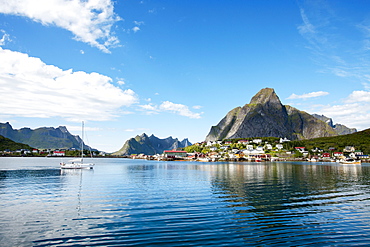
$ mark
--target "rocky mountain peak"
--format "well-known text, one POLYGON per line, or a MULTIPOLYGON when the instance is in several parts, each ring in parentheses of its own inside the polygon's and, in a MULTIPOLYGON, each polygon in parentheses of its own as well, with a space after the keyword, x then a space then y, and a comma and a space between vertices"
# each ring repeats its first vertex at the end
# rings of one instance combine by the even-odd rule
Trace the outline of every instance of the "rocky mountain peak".
POLYGON ((209 141, 238 138, 261 137, 286 137, 291 140, 302 139, 307 139, 326 136, 333 136, 345 133, 345 128, 338 124, 334 126, 329 118, 320 115, 321 120, 307 113, 287 105, 283 105, 273 88, 263 88, 251 99, 250 104, 247 104, 242 107, 238 107, 228 112, 226 116, 215 126, 212 126, 210 131, 205 140, 209 141))
POLYGON ((275 89, 269 88, 263 88, 265 89, 261 89, 255 96, 253 96, 250 102, 250 104, 268 104, 266 103, 280 104, 281 106, 281 102, 279 98, 276 94, 274 90, 275 89))
POLYGON ((137 136, 126 141, 122 148, 118 151, 112 154, 116 155, 123 155, 138 154, 142 153, 148 155, 161 154, 165 150, 171 150, 185 147, 192 144, 187 140, 187 138, 185 142, 179 142, 177 138, 169 137, 161 139, 153 135, 152 134, 149 138, 145 133, 137 136))
POLYGON ((69 133, 69 132, 66 127, 67 126, 60 126, 56 129, 58 129, 63 133, 69 133))

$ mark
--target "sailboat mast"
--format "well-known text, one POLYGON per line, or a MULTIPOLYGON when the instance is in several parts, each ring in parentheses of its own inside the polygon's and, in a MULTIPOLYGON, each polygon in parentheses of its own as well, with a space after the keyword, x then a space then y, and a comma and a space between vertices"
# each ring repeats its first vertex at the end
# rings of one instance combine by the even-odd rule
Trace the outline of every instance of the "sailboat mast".
POLYGON ((83 162, 83 146, 84 132, 84 123, 82 120, 82 133, 81 148, 81 162, 83 162))

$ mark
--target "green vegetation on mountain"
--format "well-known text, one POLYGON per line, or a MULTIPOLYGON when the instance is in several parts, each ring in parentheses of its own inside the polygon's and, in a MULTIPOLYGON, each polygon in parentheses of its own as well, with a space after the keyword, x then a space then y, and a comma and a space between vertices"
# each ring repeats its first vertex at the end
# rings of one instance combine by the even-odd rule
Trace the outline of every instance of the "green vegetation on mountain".
POLYGON ((0 151, 8 150, 13 151, 15 151, 21 149, 25 149, 32 150, 33 148, 26 144, 18 143, 13 141, 8 138, 4 137, 0 135, 0 151))
POLYGON ((370 129, 365 129, 367 130, 360 131, 352 134, 344 135, 329 137, 323 137, 306 140, 298 140, 285 143, 287 149, 294 149, 294 147, 304 147, 308 150, 311 150, 317 147, 325 151, 329 151, 329 148, 335 148, 335 152, 341 152, 347 146, 353 146, 357 150, 361 150, 365 154, 370 154, 370 129))
MULTIPOLYGON (((65 126, 59 126, 58 128, 48 127, 44 127, 38 128, 33 130, 29 128, 13 129, 11 125, 7 122, 8 123, 0 123, 0 135, 19 143, 23 143, 39 149, 76 149, 81 150, 81 138, 77 135, 75 136, 69 133, 69 132, 65 126)), ((84 149, 91 149, 86 145, 84 145, 84 149)))

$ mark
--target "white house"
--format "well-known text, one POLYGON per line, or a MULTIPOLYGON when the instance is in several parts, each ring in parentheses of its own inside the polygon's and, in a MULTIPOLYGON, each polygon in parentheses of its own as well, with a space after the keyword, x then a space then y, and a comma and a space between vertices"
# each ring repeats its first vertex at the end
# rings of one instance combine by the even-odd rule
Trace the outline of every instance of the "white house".
POLYGON ((259 144, 262 143, 262 140, 260 139, 255 139, 254 138, 253 143, 259 144))
POLYGON ((271 150, 273 148, 271 144, 266 144, 266 149, 271 150))
POLYGON ((283 149, 283 145, 281 144, 276 144, 276 148, 280 150, 283 149))

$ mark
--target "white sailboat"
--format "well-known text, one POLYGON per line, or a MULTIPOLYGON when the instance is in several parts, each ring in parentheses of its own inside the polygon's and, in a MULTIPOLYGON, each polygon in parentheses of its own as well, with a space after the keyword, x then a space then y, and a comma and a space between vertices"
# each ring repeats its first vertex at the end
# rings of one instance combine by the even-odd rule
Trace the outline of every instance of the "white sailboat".
POLYGON ((82 130, 81 149, 81 158, 74 159, 67 162, 68 163, 62 162, 60 164, 61 169, 93 169, 94 164, 92 163, 84 163, 83 160, 83 149, 84 141, 83 143, 84 133, 84 122, 82 122, 82 130))

